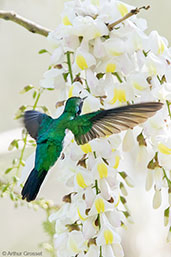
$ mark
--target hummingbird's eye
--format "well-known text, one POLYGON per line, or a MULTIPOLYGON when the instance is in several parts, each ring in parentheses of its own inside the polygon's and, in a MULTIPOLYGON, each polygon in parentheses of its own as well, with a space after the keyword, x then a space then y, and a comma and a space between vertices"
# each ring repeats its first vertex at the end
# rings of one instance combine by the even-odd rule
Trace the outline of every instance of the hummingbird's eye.
POLYGON ((78 107, 78 110, 76 114, 77 116, 81 114, 83 103, 82 101, 78 107))

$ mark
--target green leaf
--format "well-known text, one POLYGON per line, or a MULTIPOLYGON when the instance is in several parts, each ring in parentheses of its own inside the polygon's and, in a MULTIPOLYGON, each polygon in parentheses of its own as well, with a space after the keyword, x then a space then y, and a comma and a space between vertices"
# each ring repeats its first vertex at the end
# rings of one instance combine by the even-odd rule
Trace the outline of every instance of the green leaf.
POLYGON ((99 73, 96 75, 97 79, 99 79, 103 78, 104 74, 105 73, 99 73))
POLYGON ((23 117, 23 114, 20 112, 21 113, 17 112, 14 118, 15 120, 19 119, 23 117))
POLYGON ((106 40, 110 38, 109 35, 104 35, 103 38, 104 39, 106 40))
POLYGON ((25 164, 25 161, 23 160, 22 159, 21 164, 24 168, 25 164))
POLYGON ((123 196, 120 196, 120 199, 123 205, 126 204, 127 201, 126 200, 123 196))
POLYGON ((17 157, 16 159, 15 157, 12 162, 13 165, 16 165, 18 161, 17 157))
POLYGON ((13 181, 14 183, 18 182, 19 178, 17 176, 13 176, 13 181))
POLYGON ((65 73, 63 73, 63 77, 66 83, 67 81, 67 79, 69 72, 65 73))
POLYGON ((35 100, 37 93, 36 89, 33 93, 32 98, 33 96, 33 100, 34 98, 35 100))
POLYGON ((43 227, 45 232, 51 236, 53 236, 55 233, 55 222, 51 222, 47 220, 48 221, 43 222, 43 227))
POLYGON ((41 54, 45 53, 49 53, 46 49, 42 49, 37 53, 41 54))
POLYGON ((14 168, 8 168, 5 170, 5 174, 7 174, 14 168))
POLYGON ((2 193, 4 193, 8 190, 9 184, 5 185, 3 185, 2 188, 2 193))
POLYGON ((36 146, 35 140, 30 140, 28 141, 32 146, 36 146))
POLYGON ((9 151, 13 150, 13 149, 15 146, 17 150, 19 146, 18 145, 18 140, 14 139, 10 144, 8 148, 9 151))
POLYGON ((49 90, 50 91, 54 90, 54 88, 44 88, 45 90, 49 90))
POLYGON ((119 172, 120 175, 124 180, 127 176, 126 172, 122 171, 123 172, 119 172))
POLYGON ((27 106, 25 105, 23 105, 19 107, 19 109, 22 113, 23 112, 26 110, 27 106))
POLYGON ((13 202, 15 200, 15 196, 13 192, 10 192, 10 197, 13 202))
POLYGON ((29 91, 35 87, 32 85, 28 85, 24 87, 23 90, 20 91, 20 94, 23 94, 29 91))
POLYGON ((166 210, 165 208, 164 215, 165 217, 169 217, 169 214, 170 208, 169 206, 166 210))
POLYGON ((23 116, 23 112, 26 110, 27 106, 26 105, 22 105, 22 107, 21 105, 15 115, 14 119, 18 119, 22 117, 23 116))
POLYGON ((45 113, 49 113, 49 111, 47 107, 45 106, 41 106, 42 109, 45 113))
POLYGON ((30 139, 32 140, 27 141, 31 144, 35 143, 35 140, 34 140, 30 139))
POLYGON ((27 132, 25 128, 23 128, 22 131, 22 139, 24 140, 26 136, 27 132))

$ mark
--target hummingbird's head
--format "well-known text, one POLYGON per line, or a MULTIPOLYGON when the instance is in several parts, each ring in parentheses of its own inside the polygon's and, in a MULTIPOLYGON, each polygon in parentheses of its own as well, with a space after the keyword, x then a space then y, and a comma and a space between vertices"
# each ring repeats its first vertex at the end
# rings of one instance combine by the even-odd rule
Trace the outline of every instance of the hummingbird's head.
POLYGON ((82 108, 84 100, 88 97, 81 98, 79 97, 72 97, 70 98, 66 101, 65 108, 64 112, 69 112, 75 115, 76 116, 80 115, 82 108))

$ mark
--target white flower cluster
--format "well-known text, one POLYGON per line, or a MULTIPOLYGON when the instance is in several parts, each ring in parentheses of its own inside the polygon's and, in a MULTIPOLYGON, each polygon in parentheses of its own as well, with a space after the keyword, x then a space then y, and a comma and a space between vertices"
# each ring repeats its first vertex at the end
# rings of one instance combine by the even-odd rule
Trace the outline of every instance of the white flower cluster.
POLYGON ((161 205, 161 192, 167 188, 168 192, 168 203, 165 210, 165 225, 169 225, 168 241, 171 241, 171 113, 170 107, 171 97, 171 49, 169 49, 167 40, 154 31, 148 35, 144 32, 147 27, 146 21, 135 15, 119 23, 113 27, 109 25, 123 17, 135 8, 121 1, 113 0, 74 0, 66 3, 62 16, 62 22, 55 31, 51 32, 48 38, 53 44, 54 50, 51 56, 51 66, 40 83, 42 87, 55 88, 60 101, 72 96, 88 96, 83 105, 83 113, 94 111, 101 108, 106 109, 128 104, 149 101, 161 101, 165 104, 163 109, 145 123, 134 130, 130 130, 120 135, 115 135, 101 139, 96 139, 85 145, 79 147, 71 137, 64 151, 64 159, 57 162, 62 167, 60 176, 65 183, 71 187, 71 193, 64 197, 64 204, 60 210, 51 216, 49 220, 56 220, 56 229, 55 240, 58 257, 81 256, 92 257, 120 257, 124 255, 121 245, 121 239, 118 232, 118 228, 125 225, 127 219, 131 221, 126 199, 126 185, 132 186, 131 180, 127 173, 127 164, 123 159, 123 155, 128 152, 134 151, 133 159, 139 167, 143 167, 147 172, 146 189, 149 190, 153 186, 155 191, 153 202, 154 209, 161 205))

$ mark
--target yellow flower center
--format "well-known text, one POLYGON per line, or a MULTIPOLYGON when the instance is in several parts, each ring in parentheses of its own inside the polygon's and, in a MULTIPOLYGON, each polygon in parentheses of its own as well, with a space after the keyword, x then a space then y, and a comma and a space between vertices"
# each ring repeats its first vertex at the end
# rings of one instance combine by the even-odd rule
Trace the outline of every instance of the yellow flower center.
POLYGON ((108 230, 105 230, 104 232, 104 236, 106 244, 113 244, 113 242, 114 240, 112 231, 108 230))
POLYGON ((83 177, 81 173, 77 173, 76 178, 77 184, 82 188, 86 188, 87 186, 83 177))
POLYGON ((128 9, 127 8, 123 3, 119 3, 117 6, 118 9, 122 17, 126 15, 128 13, 128 9))
POLYGON ((150 64, 149 67, 149 74, 152 76, 157 74, 157 70, 155 65, 154 64, 150 64))
POLYGON ((121 156, 117 155, 115 157, 115 165, 112 167, 115 169, 117 169, 119 165, 120 161, 120 157, 121 156))
POLYGON ((114 50, 110 49, 112 50, 109 50, 111 55, 114 56, 121 56, 122 54, 122 52, 118 52, 114 50))
POLYGON ((159 54, 163 54, 163 53, 165 49, 164 43, 160 40, 159 44, 158 53, 159 54))
POLYGON ((98 198, 97 200, 96 198, 95 205, 96 209, 98 213, 103 213, 105 209, 105 207, 104 200, 102 198, 98 198))
POLYGON ((64 25, 69 26, 67 25, 72 25, 72 24, 69 19, 68 16, 64 16, 62 21, 64 25))
POLYGON ((72 239, 74 238, 70 238, 69 241, 69 245, 72 250, 74 253, 78 253, 79 251, 79 249, 75 240, 72 239))
POLYGON ((82 221, 85 221, 87 219, 83 217, 80 212, 79 208, 78 207, 77 210, 79 217, 82 221))
POLYGON ((108 171, 107 166, 103 163, 99 163, 97 166, 97 168, 100 178, 101 179, 105 177, 107 177, 108 173, 108 171))
POLYGON ((72 85, 69 89, 68 98, 69 96, 69 98, 73 96, 73 91, 74 85, 72 85))
POLYGON ((116 64, 112 63, 108 63, 106 67, 106 73, 111 73, 115 72, 116 68, 116 64))
POLYGON ((168 155, 170 155, 171 153, 171 148, 169 148, 162 143, 159 143, 158 146, 158 150, 162 153, 168 155))
POLYGON ((101 35, 102 34, 98 31, 94 34, 94 38, 100 37, 101 35))
POLYGON ((88 153, 92 152, 92 149, 90 144, 88 143, 80 146, 82 151, 87 154, 88 153))
POLYGON ((119 102, 126 102, 126 97, 125 90, 123 89, 119 89, 115 88, 114 91, 114 96, 112 100, 109 102, 112 104, 116 103, 117 99, 119 102))
POLYGON ((91 3, 96 6, 99 6, 100 5, 99 0, 91 0, 91 3))
POLYGON ((87 69, 88 67, 86 60, 82 55, 77 55, 76 59, 76 63, 81 70, 87 69))
POLYGON ((134 88, 138 90, 143 91, 145 88, 138 83, 136 82, 133 83, 134 88))

